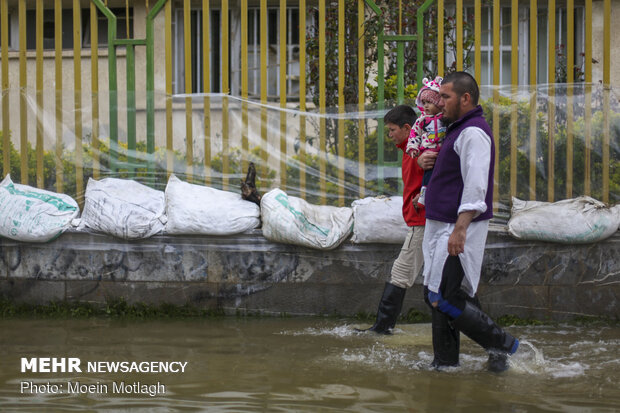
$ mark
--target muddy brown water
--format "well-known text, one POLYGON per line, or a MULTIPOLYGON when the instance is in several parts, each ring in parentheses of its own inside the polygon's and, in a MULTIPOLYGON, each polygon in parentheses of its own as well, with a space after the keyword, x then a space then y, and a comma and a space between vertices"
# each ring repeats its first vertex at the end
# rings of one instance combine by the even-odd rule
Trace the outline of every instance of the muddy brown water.
POLYGON ((532 326, 508 328, 523 341, 519 351, 510 361, 511 369, 503 374, 488 373, 485 368, 486 355, 471 341, 462 339, 461 367, 438 372, 428 368, 432 355, 430 324, 399 325, 393 336, 355 333, 353 328, 361 325, 349 320, 309 318, 224 318, 200 320, 146 321, 0 319, 0 412, 77 411, 216 412, 620 412, 620 326, 532 326), (27 360, 78 358, 82 372, 22 372, 22 359, 27 360), (127 372, 111 372, 108 368, 88 370, 89 364, 109 366, 116 362, 126 362, 127 372), (179 363, 186 363, 183 372, 153 372, 161 363, 180 371, 179 363), (149 371, 132 371, 132 367, 148 366, 149 371))

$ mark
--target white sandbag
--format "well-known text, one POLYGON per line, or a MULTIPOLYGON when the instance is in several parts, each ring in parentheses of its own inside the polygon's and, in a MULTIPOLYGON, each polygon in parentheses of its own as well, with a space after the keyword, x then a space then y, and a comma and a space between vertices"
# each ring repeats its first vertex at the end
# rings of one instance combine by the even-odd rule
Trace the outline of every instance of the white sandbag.
POLYGON ((240 194, 188 183, 182 181, 172 174, 168 181, 165 192, 167 221, 164 232, 171 234, 187 234, 228 235, 235 234, 256 228, 260 225, 260 209, 257 204, 242 199, 240 194))
POLYGON ((564 200, 553 203, 534 201, 525 201, 512 197, 513 203, 511 217, 508 223, 508 229, 511 235, 521 240, 535 240, 574 244, 579 243, 588 243, 600 241, 612 235, 617 231, 620 224, 620 215, 617 208, 609 208, 601 202, 587 196, 582 196, 577 198, 564 200))
POLYGON ((353 212, 351 208, 345 207, 322 206, 310 204, 300 198, 289 196, 279 189, 273 189, 263 196, 261 202, 261 212, 263 236, 272 241, 300 245, 318 249, 328 250, 338 247, 351 233, 353 225, 353 212))
POLYGON ((162 231, 166 221, 164 192, 156 190, 132 180, 126 180, 114 178, 106 178, 99 181, 90 178, 87 185, 85 196, 85 202, 81 225, 96 231, 106 233, 120 238, 129 239, 147 238, 162 231))
POLYGON ((408 228, 402 214, 403 200, 403 196, 396 196, 392 197, 371 197, 355 200, 352 204, 354 220, 353 234, 351 241, 355 243, 381 243, 402 244, 405 240, 408 232, 408 228))
POLYGON ((76 201, 69 196, 48 191, 24 185, 13 183, 8 174, 0 184, 0 235, 15 240, 30 242, 46 242, 55 238, 71 226, 71 222, 79 213, 79 208, 76 201))

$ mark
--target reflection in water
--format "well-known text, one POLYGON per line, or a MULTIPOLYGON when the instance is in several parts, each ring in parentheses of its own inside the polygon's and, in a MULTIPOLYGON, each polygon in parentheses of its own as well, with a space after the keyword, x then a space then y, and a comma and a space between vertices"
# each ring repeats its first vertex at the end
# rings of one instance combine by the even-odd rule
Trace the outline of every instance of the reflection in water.
POLYGON ((620 406, 617 384, 620 380, 620 326, 511 327, 510 331, 521 339, 520 351, 510 359, 510 371, 498 375, 485 371, 486 356, 478 346, 466 339, 462 340, 461 366, 438 372, 428 367, 433 357, 429 324, 400 325, 392 337, 354 332, 356 326, 340 320, 294 318, 290 319, 221 319, 160 321, 60 320, 0 319, 0 411, 39 411, 46 408, 55 411, 194 411, 227 412, 279 411, 422 412, 457 411, 529 412, 534 411, 617 411, 620 406), (187 361, 185 373, 100 372, 21 373, 21 357, 79 357, 83 368, 90 361, 187 361), (148 385, 159 383, 165 385, 165 394, 112 393, 112 384, 121 382, 148 385), (65 386, 59 394, 20 392, 21 384, 26 381, 38 384, 65 386), (66 384, 78 382, 85 388, 90 384, 98 391, 68 392, 66 384), (108 385, 108 393, 100 390, 108 385))

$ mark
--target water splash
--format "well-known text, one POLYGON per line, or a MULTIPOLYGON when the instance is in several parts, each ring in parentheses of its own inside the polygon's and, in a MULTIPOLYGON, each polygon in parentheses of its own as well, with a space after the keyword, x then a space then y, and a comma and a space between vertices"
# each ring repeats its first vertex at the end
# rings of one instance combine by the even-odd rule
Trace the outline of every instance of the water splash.
POLYGON ((299 336, 330 336, 343 338, 361 334, 351 326, 346 324, 332 327, 319 328, 311 327, 306 328, 301 331, 289 331, 285 330, 278 333, 284 335, 299 336))
POLYGON ((398 350, 387 346, 381 343, 376 343, 370 347, 351 349, 345 348, 339 358, 346 363, 354 363, 361 364, 383 370, 390 370, 398 368, 405 368, 419 370, 427 370, 432 358, 428 353, 421 352, 416 356, 410 352, 398 350))
POLYGON ((511 356, 509 363, 513 371, 534 375, 546 375, 555 378, 566 378, 582 376, 588 368, 588 365, 578 361, 569 361, 566 357, 556 358, 545 358, 542 351, 527 340, 521 340, 519 349, 515 355, 511 356))
MULTIPOLYGON (((360 337, 360 347, 346 349, 336 357, 339 362, 352 363, 380 369, 394 369, 401 368, 419 370, 429 370, 433 357, 430 337, 425 326, 413 326, 405 325, 394 330, 394 335, 385 336, 361 333, 355 330, 356 325, 345 324, 325 327, 310 327, 296 331, 281 331, 280 334, 295 336, 329 336, 342 339, 360 337), (371 344, 366 340, 372 340, 371 344), (424 352, 420 347, 425 348, 424 352)), ((588 353, 605 353, 609 345, 617 344, 617 340, 598 341, 598 346, 593 349, 593 341, 579 341, 565 347, 575 351, 569 355, 564 354, 557 357, 545 356, 541 347, 535 345, 533 340, 521 339, 518 352, 509 358, 510 371, 520 375, 545 376, 556 379, 584 376, 590 367, 583 360, 582 350, 588 349, 588 353)), ((487 358, 486 354, 462 349, 459 367, 442 369, 447 372, 464 373, 485 370, 487 358)), ((554 334, 562 336, 570 331, 558 330, 554 334)))

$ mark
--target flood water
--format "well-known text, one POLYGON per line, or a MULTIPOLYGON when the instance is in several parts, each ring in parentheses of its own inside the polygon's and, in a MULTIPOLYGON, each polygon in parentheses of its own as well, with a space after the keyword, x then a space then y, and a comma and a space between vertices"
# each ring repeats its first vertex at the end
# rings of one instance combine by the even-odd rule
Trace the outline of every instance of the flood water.
POLYGON ((467 339, 462 339, 461 366, 443 371, 430 370, 432 351, 429 324, 400 325, 393 336, 354 333, 353 328, 361 325, 349 320, 310 318, 220 318, 222 319, 157 321, 0 319, 0 412, 72 411, 217 412, 583 412, 620 412, 620 327, 603 325, 510 327, 509 331, 521 339, 520 351, 510 360, 511 369, 501 375, 485 371, 486 356, 480 348, 467 339), (36 358, 79 358, 81 372, 22 372, 22 358, 29 362, 36 358), (159 369, 159 361, 179 372, 131 371, 131 365, 159 369), (129 372, 109 372, 108 363, 124 361, 129 372), (182 371, 176 362, 186 363, 182 371), (90 363, 97 366, 89 372, 90 363))

